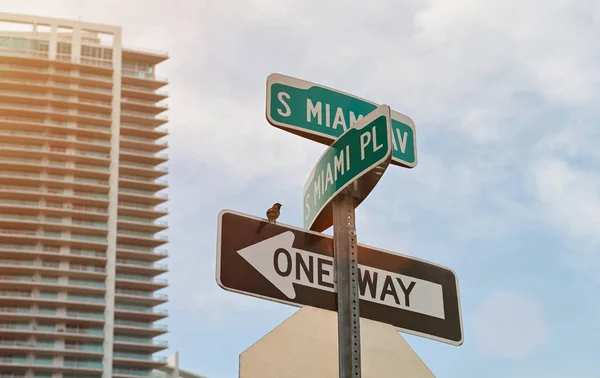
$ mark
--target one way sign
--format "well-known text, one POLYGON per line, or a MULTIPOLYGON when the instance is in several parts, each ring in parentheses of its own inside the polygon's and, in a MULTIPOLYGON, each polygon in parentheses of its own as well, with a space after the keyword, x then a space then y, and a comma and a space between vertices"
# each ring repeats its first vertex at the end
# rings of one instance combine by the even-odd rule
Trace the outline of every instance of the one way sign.
MULTIPOLYGON (((217 264, 216 278, 219 285, 227 290, 297 306, 307 305, 335 311, 337 307, 333 260, 333 240, 330 236, 285 225, 273 225, 262 219, 224 209, 219 215, 218 224, 217 264)), ((462 345, 463 337, 457 278, 452 270, 421 260, 365 246, 359 245, 359 282, 361 316, 370 319, 390 324, 402 331, 455 345, 462 345)))

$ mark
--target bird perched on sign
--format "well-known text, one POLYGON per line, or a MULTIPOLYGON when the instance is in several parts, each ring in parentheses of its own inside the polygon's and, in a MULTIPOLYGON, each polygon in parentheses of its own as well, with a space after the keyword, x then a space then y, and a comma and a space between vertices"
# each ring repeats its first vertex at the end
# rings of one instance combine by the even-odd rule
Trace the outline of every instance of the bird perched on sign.
POLYGON ((277 219, 280 215, 280 210, 282 206, 280 203, 275 203, 273 206, 266 211, 267 218, 269 222, 270 223, 275 224, 277 219))

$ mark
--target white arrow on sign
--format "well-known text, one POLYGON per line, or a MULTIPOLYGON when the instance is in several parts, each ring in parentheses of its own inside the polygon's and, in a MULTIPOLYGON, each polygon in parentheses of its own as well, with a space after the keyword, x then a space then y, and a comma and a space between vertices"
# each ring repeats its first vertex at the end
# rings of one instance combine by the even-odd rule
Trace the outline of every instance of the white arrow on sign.
MULTIPOLYGON (((333 263, 333 258, 292 247, 295 237, 294 233, 289 230, 280 234, 264 240, 237 251, 240 255, 289 299, 294 299, 296 295, 294 284, 310 287, 329 292, 335 292, 335 285, 333 263)), ((436 283, 367 266, 359 265, 359 278, 360 298, 367 301, 445 319, 442 286, 436 283)))

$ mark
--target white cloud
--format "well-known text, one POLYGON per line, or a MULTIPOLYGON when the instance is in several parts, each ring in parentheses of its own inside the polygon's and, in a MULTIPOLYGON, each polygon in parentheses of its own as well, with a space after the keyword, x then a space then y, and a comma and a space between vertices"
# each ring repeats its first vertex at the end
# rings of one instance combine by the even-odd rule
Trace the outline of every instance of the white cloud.
POLYGON ((507 291, 497 291, 481 303, 470 318, 475 340, 483 352, 490 355, 506 358, 519 358, 524 357, 546 343, 548 337, 546 323, 541 309, 537 302, 520 294, 507 291))

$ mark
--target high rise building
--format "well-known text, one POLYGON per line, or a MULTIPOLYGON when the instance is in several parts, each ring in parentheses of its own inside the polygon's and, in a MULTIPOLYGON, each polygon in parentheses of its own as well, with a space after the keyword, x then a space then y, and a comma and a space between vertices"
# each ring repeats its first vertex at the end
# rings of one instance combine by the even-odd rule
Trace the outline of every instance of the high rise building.
POLYGON ((168 58, 166 53, 123 47, 120 27, 51 18, 0 13, 0 377, 5 378, 99 378, 148 376, 152 370, 164 367, 166 363, 152 354, 166 348, 165 343, 153 339, 167 331, 155 322, 167 317, 165 310, 154 308, 168 300, 156 291, 168 286, 164 280, 155 278, 167 271, 167 267, 156 263, 166 257, 166 252, 159 248, 167 240, 158 234, 168 226, 157 220, 168 213, 159 205, 167 200, 166 195, 157 193, 168 186, 159 178, 165 175, 167 157, 161 153, 168 145, 160 139, 166 136, 164 111, 167 94, 158 90, 168 82, 155 76, 155 66, 168 58))

